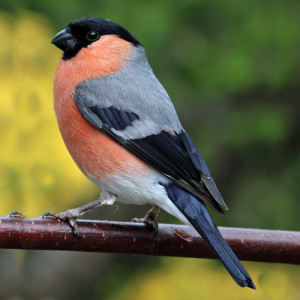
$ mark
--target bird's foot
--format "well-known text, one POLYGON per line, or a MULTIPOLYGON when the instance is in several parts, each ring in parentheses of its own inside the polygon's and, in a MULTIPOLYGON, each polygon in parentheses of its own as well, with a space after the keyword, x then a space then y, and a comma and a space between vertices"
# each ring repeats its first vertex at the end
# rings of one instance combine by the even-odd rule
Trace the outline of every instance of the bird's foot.
POLYGON ((157 205, 153 206, 151 210, 148 211, 144 218, 136 218, 132 219, 132 222, 141 223, 145 223, 150 229, 154 230, 154 236, 156 236, 158 232, 158 223, 156 219, 160 209, 159 208, 157 205))
POLYGON ((64 212, 58 213, 49 212, 45 212, 42 216, 43 219, 48 218, 52 218, 63 221, 68 222, 68 223, 72 230, 75 237, 75 240, 72 242, 76 242, 79 240, 80 236, 80 232, 79 227, 77 223, 77 219, 82 213, 79 212, 80 207, 75 209, 70 209, 64 212))
POLYGON ((113 205, 117 197, 113 194, 105 190, 103 190, 101 194, 100 198, 83 206, 74 209, 70 209, 64 212, 58 213, 49 212, 45 212, 42 216, 44 218, 53 218, 67 222, 68 222, 72 230, 75 237, 74 243, 75 242, 80 238, 80 232, 77 220, 78 217, 84 214, 88 211, 94 209, 94 208, 106 205, 113 205))
POLYGON ((148 218, 144 217, 145 218, 134 218, 133 217, 132 222, 139 223, 143 223, 147 225, 147 227, 148 227, 156 232, 158 231, 158 222, 156 220, 152 220, 148 218))
POLYGON ((25 218, 25 214, 22 212, 18 210, 15 210, 13 211, 9 214, 10 218, 18 217, 19 218, 25 218))

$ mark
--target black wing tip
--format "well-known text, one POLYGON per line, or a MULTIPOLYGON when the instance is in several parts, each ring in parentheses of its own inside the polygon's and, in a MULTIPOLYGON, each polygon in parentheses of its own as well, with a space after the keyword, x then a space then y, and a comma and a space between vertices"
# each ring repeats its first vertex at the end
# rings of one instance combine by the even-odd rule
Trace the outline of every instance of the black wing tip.
POLYGON ((228 207, 225 202, 214 181, 211 176, 206 176, 208 175, 201 174, 201 180, 204 184, 209 193, 212 197, 222 209, 228 211, 228 207))
POLYGON ((236 276, 232 276, 233 278, 239 286, 243 287, 247 287, 256 290, 256 287, 252 280, 250 276, 245 269, 244 272, 241 268, 240 270, 241 274, 237 277, 236 276))
POLYGON ((246 287, 256 290, 256 287, 251 278, 249 278, 245 277, 247 278, 240 283, 237 283, 242 287, 246 287))
POLYGON ((256 290, 256 286, 255 285, 252 281, 251 278, 248 282, 247 280, 247 287, 251 288, 252 289, 256 290))
POLYGON ((225 213, 223 208, 219 207, 218 207, 217 211, 223 216, 225 216, 225 213))

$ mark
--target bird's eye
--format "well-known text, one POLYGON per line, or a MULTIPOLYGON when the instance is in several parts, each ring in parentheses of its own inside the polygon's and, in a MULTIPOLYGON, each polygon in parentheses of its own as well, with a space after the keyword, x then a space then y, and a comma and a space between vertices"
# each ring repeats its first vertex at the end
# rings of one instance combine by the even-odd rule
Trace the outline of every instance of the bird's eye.
POLYGON ((100 35, 99 34, 98 32, 94 31, 90 31, 89 33, 88 31, 87 37, 90 41, 94 41, 98 39, 100 35))

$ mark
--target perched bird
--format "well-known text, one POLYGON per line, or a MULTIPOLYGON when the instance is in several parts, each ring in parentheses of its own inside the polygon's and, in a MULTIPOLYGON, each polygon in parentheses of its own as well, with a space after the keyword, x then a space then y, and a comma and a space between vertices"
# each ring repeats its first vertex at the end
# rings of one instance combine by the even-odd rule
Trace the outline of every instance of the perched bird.
POLYGON ((167 93, 152 71, 141 43, 123 27, 109 20, 88 17, 75 20, 68 25, 53 38, 52 43, 64 52, 56 72, 54 80, 54 106, 60 130, 67 149, 80 169, 102 192, 101 197, 97 200, 79 208, 69 210, 60 214, 48 213, 45 214, 67 220, 78 235, 76 218, 88 210, 97 206, 111 205, 117 200, 123 203, 138 204, 152 204, 153 208, 142 221, 156 226, 156 217, 160 207, 186 224, 193 226, 214 251, 239 286, 256 288, 247 272, 221 235, 204 205, 208 204, 221 213, 228 209, 212 178, 204 159, 191 139, 182 126, 172 103, 167 93))

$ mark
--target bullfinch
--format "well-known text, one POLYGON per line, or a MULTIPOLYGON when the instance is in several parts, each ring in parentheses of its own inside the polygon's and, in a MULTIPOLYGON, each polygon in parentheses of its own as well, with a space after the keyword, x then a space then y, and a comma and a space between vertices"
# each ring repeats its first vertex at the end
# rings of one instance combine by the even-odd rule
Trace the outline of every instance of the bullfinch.
POLYGON ((67 148, 80 170, 102 191, 99 199, 81 207, 57 214, 47 212, 46 215, 69 221, 74 230, 78 234, 76 218, 91 208, 104 205, 111 205, 117 200, 122 203, 135 204, 149 204, 154 205, 142 221, 156 227, 156 217, 160 208, 176 217, 184 223, 194 227, 204 240, 209 244, 238 285, 255 289, 252 279, 221 235, 208 212, 206 205, 209 205, 221 213, 228 209, 219 191, 201 154, 181 124, 174 107, 166 91, 154 74, 150 66, 144 49, 140 42, 123 27, 109 20, 89 17, 75 20, 54 36, 52 43, 64 52, 54 77, 54 106, 60 131, 67 148))

